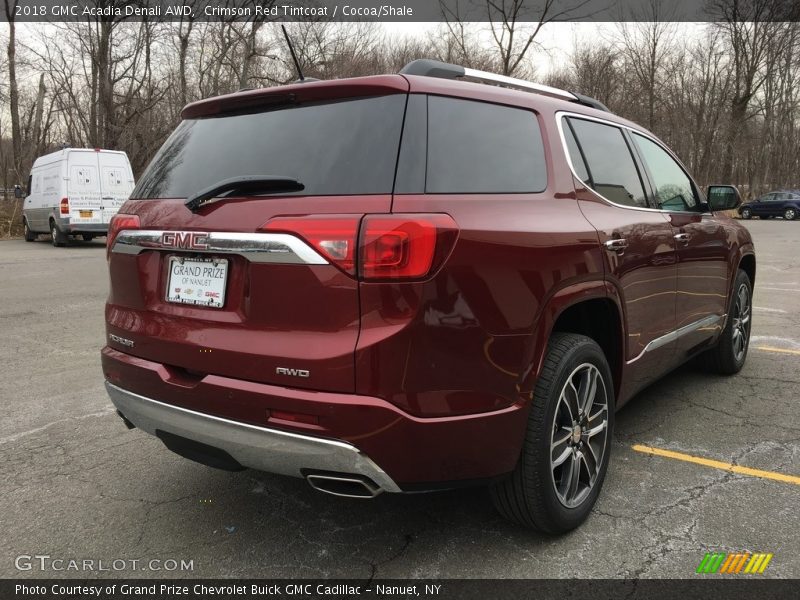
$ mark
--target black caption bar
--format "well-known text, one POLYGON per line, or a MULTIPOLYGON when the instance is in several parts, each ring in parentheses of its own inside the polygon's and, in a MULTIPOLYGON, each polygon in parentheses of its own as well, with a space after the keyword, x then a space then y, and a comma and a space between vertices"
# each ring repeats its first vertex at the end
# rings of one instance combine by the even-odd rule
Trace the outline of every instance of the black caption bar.
POLYGON ((184 580, 0 580, 0 598, 9 599, 63 600, 67 599, 136 600, 195 600, 213 598, 239 599, 292 598, 302 599, 311 598, 408 598, 458 600, 512 599, 561 600, 565 598, 590 598, 594 600, 616 600, 620 598, 639 600, 733 598, 737 599, 782 600, 795 597, 797 581, 756 579, 711 579, 700 576, 696 579, 682 580, 392 580, 184 580))
POLYGON ((728 20, 733 10, 740 22, 751 20, 785 22, 800 20, 800 3, 796 0, 718 0, 711 2, 696 0, 557 0, 553 1, 535 0, 513 3, 499 3, 486 0, 7 0, 8 13, 0 7, 0 20, 22 22, 62 22, 94 20, 174 22, 183 20, 202 21, 312 21, 335 22, 370 21, 401 22, 437 22, 457 20, 468 22, 503 21, 503 15, 498 12, 513 10, 515 22, 562 21, 606 22, 611 21, 652 21, 695 22, 728 20))

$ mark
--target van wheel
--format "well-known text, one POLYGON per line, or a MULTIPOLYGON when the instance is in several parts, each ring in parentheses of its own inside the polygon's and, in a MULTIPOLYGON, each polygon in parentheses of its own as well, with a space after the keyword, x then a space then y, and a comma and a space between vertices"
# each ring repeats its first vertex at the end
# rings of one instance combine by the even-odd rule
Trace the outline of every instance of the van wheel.
POLYGON ((28 223, 26 218, 23 222, 24 228, 24 238, 26 242, 32 242, 36 240, 38 236, 33 232, 29 228, 28 223))
POLYGON ((542 372, 535 388, 523 447, 514 472, 506 479, 492 486, 491 497, 496 508, 505 518, 549 534, 559 534, 574 529, 587 518, 600 492, 608 466, 614 417, 614 392, 610 370, 603 352, 596 342, 586 336, 568 333, 555 333, 550 339, 542 372))
POLYGON ((93 240, 94 236, 91 234, 82 234, 82 237, 83 241, 87 242, 91 242, 93 240))
POLYGON ((727 375, 731 375, 739 372, 744 364, 749 346, 749 341, 752 322, 752 285, 748 276, 745 271, 739 269, 737 274, 729 307, 726 327, 721 333, 717 345, 697 357, 696 363, 705 370, 710 372, 727 375))
POLYGON ((56 225, 54 221, 50 220, 50 230, 52 242, 54 246, 58 247, 62 247, 66 245, 68 241, 67 235, 60 231, 56 225))

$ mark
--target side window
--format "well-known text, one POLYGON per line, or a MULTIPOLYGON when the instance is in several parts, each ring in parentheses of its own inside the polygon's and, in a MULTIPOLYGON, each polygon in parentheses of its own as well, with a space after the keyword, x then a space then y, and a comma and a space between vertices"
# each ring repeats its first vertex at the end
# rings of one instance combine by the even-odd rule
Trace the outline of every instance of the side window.
POLYGON ((656 199, 659 208, 672 211, 694 211, 698 209, 698 203, 691 180, 676 161, 660 146, 646 137, 633 133, 633 137, 640 150, 651 175, 655 189, 656 199))
POLYGON ((546 165, 543 142, 536 116, 531 111, 474 101, 432 96, 428 97, 428 157, 425 189, 429 193, 512 193, 545 191, 547 183, 546 165))
POLYGON ((32 189, 32 174, 29 174, 26 191, 26 196, 31 194, 33 190, 32 189))
POLYGON ((570 160, 576 173, 581 180, 588 183, 591 179, 581 150, 573 133, 572 128, 568 121, 565 118, 562 122, 564 135, 566 142, 570 160))
MULTIPOLYGON (((589 179, 585 181, 592 189, 612 202, 622 205, 649 208, 642 181, 630 150, 621 130, 617 127, 583 119, 571 118, 566 121, 572 126, 577 143, 585 160, 589 179)), ((575 163, 576 158, 570 149, 571 160, 575 163)))

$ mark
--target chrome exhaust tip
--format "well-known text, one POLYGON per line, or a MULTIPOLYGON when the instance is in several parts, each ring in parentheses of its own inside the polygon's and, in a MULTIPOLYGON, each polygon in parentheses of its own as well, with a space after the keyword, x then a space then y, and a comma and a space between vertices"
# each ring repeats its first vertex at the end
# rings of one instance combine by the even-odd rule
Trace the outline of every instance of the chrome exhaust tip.
POLYGON ((309 474, 305 478, 311 486, 315 489, 322 492, 340 497, 370 499, 375 497, 384 491, 369 478, 357 475, 309 474))

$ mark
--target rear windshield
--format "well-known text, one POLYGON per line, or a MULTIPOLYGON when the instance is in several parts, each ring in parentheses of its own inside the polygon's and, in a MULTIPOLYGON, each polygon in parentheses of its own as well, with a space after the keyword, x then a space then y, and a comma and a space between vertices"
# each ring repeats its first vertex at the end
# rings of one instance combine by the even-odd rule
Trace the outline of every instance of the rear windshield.
POLYGON ((221 116, 183 121, 157 153, 131 194, 131 198, 184 198, 231 177, 266 175, 288 177, 299 180, 305 187, 301 195, 391 194, 400 139, 406 95, 394 95, 290 106, 265 112, 221 116))

